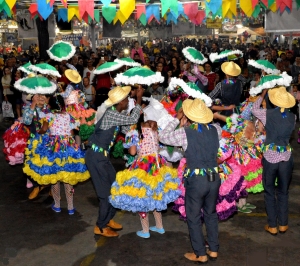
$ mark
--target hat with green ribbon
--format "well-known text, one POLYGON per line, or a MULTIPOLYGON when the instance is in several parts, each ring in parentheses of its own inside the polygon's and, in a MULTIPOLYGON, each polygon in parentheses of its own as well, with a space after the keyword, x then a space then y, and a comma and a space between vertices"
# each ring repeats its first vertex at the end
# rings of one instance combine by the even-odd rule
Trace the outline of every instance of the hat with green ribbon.
POLYGON ((208 107, 212 105, 212 99, 204 93, 201 90, 195 83, 189 82, 188 83, 184 82, 184 80, 177 78, 173 77, 175 78, 171 78, 171 80, 169 84, 168 90, 173 90, 177 87, 179 86, 183 91, 191 97, 203 100, 208 107))
POLYGON ((52 45, 47 52, 50 58, 56 61, 60 62, 64 60, 67 60, 73 57, 76 52, 76 48, 71 44, 67 42, 62 41, 58 41, 52 45))
POLYGON ((186 59, 187 59, 193 63, 198 64, 203 64, 208 61, 207 58, 205 58, 203 54, 194 48, 192 47, 185 47, 182 51, 186 59))
POLYGON ((128 57, 123 57, 125 58, 118 58, 113 61, 116 62, 124 66, 135 67, 141 66, 141 64, 137 62, 136 62, 132 59, 128 57))
POLYGON ((141 85, 150 85, 154 83, 160 83, 164 81, 164 77, 162 76, 160 72, 154 72, 147 67, 134 67, 122 73, 117 75, 115 79, 116 83, 122 83, 128 85, 140 84, 141 85))
POLYGON ((243 56, 243 55, 242 51, 238 50, 224 50, 226 51, 222 51, 220 54, 216 53, 211 53, 209 56, 210 59, 212 63, 221 62, 229 61, 233 60, 237 60, 239 58, 243 56))
POLYGON ((249 92, 251 96, 254 96, 262 92, 263 89, 271 89, 280 86, 290 86, 290 85, 292 81, 292 77, 290 76, 285 72, 281 73, 283 74, 277 75, 267 75, 263 77, 262 77, 260 81, 256 87, 252 87, 249 92))
POLYGON ((275 65, 272 64, 272 63, 267 60, 254 60, 250 59, 248 63, 248 65, 250 65, 256 68, 264 71, 269 74, 273 74, 278 75, 280 74, 280 70, 276 69, 275 65))
POLYGON ((36 76, 31 74, 30 76, 22 79, 17 80, 14 84, 14 87, 19 90, 31 94, 50 94, 54 93, 57 88, 56 84, 52 82, 49 81, 46 77, 40 76, 36 76))
POLYGON ((25 64, 17 68, 19 69, 16 70, 19 70, 27 74, 29 74, 33 72, 28 68, 32 65, 31 62, 29 62, 25 64))
POLYGON ((95 69, 93 72, 95 75, 102 74, 109 72, 114 71, 122 67, 123 65, 116 62, 106 62, 104 63, 95 69))
POLYGON ((34 72, 40 73, 46 75, 56 76, 57 77, 61 77, 61 75, 59 73, 56 69, 56 68, 49 64, 45 63, 40 63, 42 64, 30 65, 28 68, 34 72))

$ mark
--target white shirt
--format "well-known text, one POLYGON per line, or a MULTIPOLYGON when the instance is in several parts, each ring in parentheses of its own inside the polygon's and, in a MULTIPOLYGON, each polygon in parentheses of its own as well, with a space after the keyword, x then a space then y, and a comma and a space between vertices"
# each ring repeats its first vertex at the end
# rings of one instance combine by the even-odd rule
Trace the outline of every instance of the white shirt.
POLYGON ((91 85, 93 81, 95 74, 94 76, 93 71, 95 70, 94 66, 92 70, 87 69, 89 68, 84 68, 83 75, 82 79, 83 78, 88 77, 89 75, 90 83, 91 85))

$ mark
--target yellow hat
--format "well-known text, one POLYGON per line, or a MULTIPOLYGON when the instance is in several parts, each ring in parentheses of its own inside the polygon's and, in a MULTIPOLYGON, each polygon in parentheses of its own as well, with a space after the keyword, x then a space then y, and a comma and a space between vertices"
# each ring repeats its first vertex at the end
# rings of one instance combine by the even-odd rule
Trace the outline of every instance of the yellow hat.
POLYGON ((199 65, 198 68, 198 69, 200 72, 204 72, 204 70, 203 66, 199 65))
POLYGON ((81 82, 82 79, 80 75, 76 70, 68 69, 65 71, 65 75, 68 79, 69 80, 72 82, 77 84, 77 83, 81 82))
POLYGON ((197 99, 193 100, 189 99, 186 99, 182 104, 183 111, 186 116, 191 120, 195 122, 205 124, 211 122, 213 119, 213 114, 212 112, 201 99, 197 99))
POLYGON ((296 101, 294 97, 288 92, 287 91, 285 87, 279 87, 277 88, 269 89, 268 91, 268 95, 270 100, 272 104, 281 108, 281 112, 284 112, 284 109, 293 107, 296 103, 296 101))
POLYGON ((224 62, 221 66, 222 71, 226 74, 230 76, 236 76, 240 75, 241 71, 241 69, 238 65, 231 61, 229 62, 224 62))
POLYGON ((116 104, 117 104, 123 100, 127 97, 131 90, 131 87, 129 86, 122 87, 118 86, 109 91, 108 96, 109 98, 105 101, 105 105, 108 106, 112 106, 116 104))

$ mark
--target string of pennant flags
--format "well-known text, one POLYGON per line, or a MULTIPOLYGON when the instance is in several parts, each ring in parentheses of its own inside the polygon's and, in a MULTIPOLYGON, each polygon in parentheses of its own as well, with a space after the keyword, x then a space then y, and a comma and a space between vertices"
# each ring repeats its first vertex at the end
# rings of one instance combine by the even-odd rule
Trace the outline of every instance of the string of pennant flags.
MULTIPOLYGON (((257 18, 260 13, 264 10, 269 10, 282 13, 292 11, 292 2, 295 1, 297 9, 300 8, 300 0, 238 0, 202 0, 201 2, 205 8, 199 10, 199 2, 181 2, 177 0, 162 0, 158 3, 149 4, 149 0, 143 0, 144 4, 140 2, 136 3, 136 0, 119 0, 117 5, 114 0, 104 0, 100 1, 88 0, 78 0, 77 2, 65 0, 60 0, 59 4, 54 0, 37 0, 29 5, 28 8, 32 18, 46 19, 54 12, 54 8, 57 8, 57 13, 58 19, 63 21, 68 22, 74 17, 80 20, 83 20, 88 23, 92 20, 100 22, 100 14, 109 23, 115 23, 119 20, 123 25, 134 12, 136 18, 144 25, 148 24, 154 19, 159 23, 162 17, 169 23, 177 23, 179 17, 183 17, 198 25, 202 24, 207 17, 217 18, 233 18, 237 16, 237 3, 245 16, 257 18), (102 4, 96 6, 95 2, 102 4)), ((17 0, 0 0, 0 11, 4 12, 10 17, 16 13, 17 5, 17 0)))

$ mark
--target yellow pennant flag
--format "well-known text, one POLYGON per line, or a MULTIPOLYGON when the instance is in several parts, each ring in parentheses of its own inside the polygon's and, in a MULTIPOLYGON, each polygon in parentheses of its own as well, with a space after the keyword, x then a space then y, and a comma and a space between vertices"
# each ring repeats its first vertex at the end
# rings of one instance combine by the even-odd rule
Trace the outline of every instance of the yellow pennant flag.
POLYGON ((9 7, 10 9, 11 10, 14 6, 16 4, 16 0, 5 0, 5 1, 9 7))
POLYGON ((251 16, 253 12, 252 3, 252 1, 246 0, 240 0, 240 7, 243 11, 248 17, 252 17, 251 16))
POLYGON ((75 15, 80 21, 81 19, 79 15, 79 7, 77 6, 69 6, 68 9, 68 23, 75 15))
POLYGON ((269 5, 269 9, 273 12, 276 12, 277 11, 277 7, 276 2, 275 0, 274 2, 270 7, 269 5))
POLYGON ((123 14, 123 18, 124 16, 126 20, 127 20, 135 9, 135 0, 119 0, 120 7, 119 11, 123 14))
POLYGON ((223 18, 227 17, 231 19, 233 18, 233 14, 235 16, 237 15, 236 6, 236 0, 223 0, 222 5, 222 12, 223 18))
POLYGON ((124 17, 123 13, 119 10, 118 10, 115 17, 113 21, 113 25, 114 23, 115 25, 118 20, 120 21, 122 25, 126 22, 127 19, 124 17))

